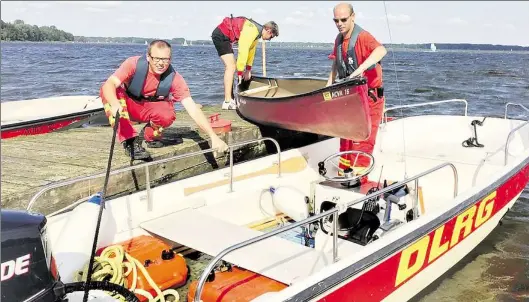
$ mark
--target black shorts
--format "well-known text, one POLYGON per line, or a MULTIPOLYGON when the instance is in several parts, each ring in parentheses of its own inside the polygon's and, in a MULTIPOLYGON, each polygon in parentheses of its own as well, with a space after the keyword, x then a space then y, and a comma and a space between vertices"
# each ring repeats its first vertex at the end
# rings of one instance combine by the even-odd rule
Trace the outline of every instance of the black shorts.
POLYGON ((232 45, 228 37, 224 34, 221 31, 217 26, 214 31, 212 33, 212 40, 214 44, 219 56, 226 55, 224 54, 234 53, 233 50, 232 45))

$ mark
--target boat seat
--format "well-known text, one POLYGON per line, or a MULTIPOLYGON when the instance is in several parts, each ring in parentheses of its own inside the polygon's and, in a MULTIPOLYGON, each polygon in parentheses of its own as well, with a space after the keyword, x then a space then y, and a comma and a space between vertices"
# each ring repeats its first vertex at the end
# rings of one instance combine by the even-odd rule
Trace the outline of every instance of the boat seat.
MULTIPOLYGON (((332 249, 323 251, 313 249, 278 236, 275 236, 239 249, 225 256, 223 260, 286 284, 291 284, 312 274, 333 263, 332 249)), ((203 213, 198 209, 187 209, 182 211, 172 213, 140 224, 143 229, 149 232, 210 255, 216 256, 223 250, 238 243, 263 234, 263 233, 244 226, 240 226, 203 213)), ((338 256, 342 258, 358 250, 360 246, 344 240, 338 239, 338 256)))

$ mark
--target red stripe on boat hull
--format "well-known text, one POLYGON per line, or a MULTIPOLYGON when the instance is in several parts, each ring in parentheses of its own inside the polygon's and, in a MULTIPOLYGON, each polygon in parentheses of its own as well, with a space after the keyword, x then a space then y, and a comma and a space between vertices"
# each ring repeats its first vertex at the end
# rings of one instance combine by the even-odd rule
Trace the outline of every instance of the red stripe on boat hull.
POLYGON ((1 132, 1 139, 5 139, 20 136, 27 136, 41 134, 49 133, 58 129, 62 128, 80 120, 85 117, 75 117, 77 118, 66 119, 68 120, 52 121, 47 123, 15 129, 3 130, 1 132))
POLYGON ((424 237, 420 238, 404 249, 391 256, 379 264, 350 282, 343 285, 319 300, 323 302, 346 301, 380 301, 386 298, 400 287, 467 237, 500 211, 519 194, 523 191, 529 180, 529 164, 484 198, 424 237))

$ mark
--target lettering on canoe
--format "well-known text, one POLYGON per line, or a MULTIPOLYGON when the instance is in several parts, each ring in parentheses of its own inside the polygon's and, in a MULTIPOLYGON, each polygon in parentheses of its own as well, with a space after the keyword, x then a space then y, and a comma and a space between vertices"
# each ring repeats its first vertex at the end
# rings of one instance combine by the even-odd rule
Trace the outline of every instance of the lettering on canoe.
POLYGON ((442 225, 434 231, 412 244, 401 252, 395 283, 395 288, 426 267, 460 242, 482 225, 492 216, 493 212, 494 203, 496 199, 496 190, 483 199, 482 201, 477 203, 453 219, 442 225))
POLYGON ((323 92, 322 94, 325 101, 329 101, 343 96, 351 94, 350 93, 350 88, 345 88, 340 90, 323 92))

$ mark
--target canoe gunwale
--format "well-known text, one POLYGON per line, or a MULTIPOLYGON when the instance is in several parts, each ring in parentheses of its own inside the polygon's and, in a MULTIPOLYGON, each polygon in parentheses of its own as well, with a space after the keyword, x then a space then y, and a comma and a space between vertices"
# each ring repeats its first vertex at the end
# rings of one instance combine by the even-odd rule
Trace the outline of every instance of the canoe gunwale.
MULTIPOLYGON (((367 80, 364 76, 359 78, 357 78, 342 82, 333 84, 333 85, 307 92, 290 96, 280 97, 263 97, 247 95, 247 96, 239 94, 245 91, 241 90, 237 84, 236 98, 254 101, 265 102, 281 102, 290 101, 307 97, 326 92, 329 92, 333 90, 341 89, 345 87, 356 86, 367 84, 367 80)), ((258 79, 271 81, 280 80, 310 80, 325 81, 328 79, 316 77, 273 77, 253 76, 254 79, 258 79)))

